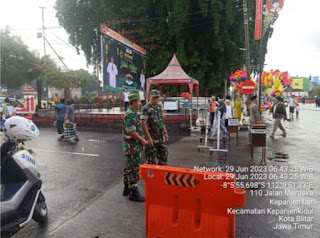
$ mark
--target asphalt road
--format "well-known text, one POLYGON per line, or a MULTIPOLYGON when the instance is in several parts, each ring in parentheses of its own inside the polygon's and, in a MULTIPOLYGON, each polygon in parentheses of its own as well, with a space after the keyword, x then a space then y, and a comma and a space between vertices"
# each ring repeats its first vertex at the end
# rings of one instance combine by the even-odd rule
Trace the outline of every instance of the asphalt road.
MULTIPOLYGON (((37 164, 43 180, 43 192, 46 198, 49 212, 49 223, 42 227, 33 221, 13 237, 43 237, 47 238, 66 237, 145 237, 144 204, 131 203, 121 196, 122 186, 121 182, 123 165, 123 160, 120 131, 80 131, 81 140, 68 142, 58 140, 58 136, 54 128, 40 128, 41 136, 26 144, 37 153, 37 164)), ((268 161, 269 167, 275 165, 279 168, 284 165, 298 168, 311 166, 313 168, 312 191, 315 193, 311 196, 298 197, 304 200, 312 201, 312 205, 301 207, 308 208, 314 208, 313 215, 313 221, 305 224, 313 225, 311 229, 274 229, 276 223, 293 224, 289 222, 279 222, 279 216, 273 215, 236 215, 236 237, 319 237, 320 232, 319 228, 320 196, 319 191, 320 167, 319 156, 320 146, 319 141, 320 129, 320 109, 310 105, 302 105, 299 118, 283 123, 288 133, 287 138, 282 138, 280 130, 277 132, 274 140, 267 138, 267 156, 274 159, 277 153, 288 154, 291 158, 285 162, 268 161)), ((204 166, 224 166, 231 165, 238 168, 249 160, 249 152, 247 132, 240 132, 240 142, 238 146, 232 138, 227 157, 217 153, 211 155, 206 151, 197 152, 198 139, 199 135, 195 134, 188 136, 184 133, 168 132, 172 134, 169 149, 169 165, 185 167, 204 166)), ((270 204, 270 199, 294 200, 296 196, 256 196, 252 194, 253 189, 246 189, 247 195, 247 203, 246 208, 277 208, 275 204, 270 204)), ((255 154, 255 165, 260 165, 260 158, 261 154, 257 148, 255 154)), ((273 123, 271 117, 265 114, 265 121, 269 124, 273 123)), ((272 174, 279 176, 284 173, 278 171, 272 174)), ((141 187, 143 192, 143 181, 140 181, 141 187)), ((289 208, 288 204, 279 208, 289 208)), ((268 126, 269 135, 272 127, 268 126)), ((272 180, 268 182, 276 182, 275 178, 272 180)))
POLYGON ((37 223, 33 222, 14 236, 17 237, 49 237, 51 233, 64 224, 65 222, 81 213, 88 205, 92 203, 111 187, 121 181, 121 177, 123 164, 123 158, 121 155, 121 136, 120 132, 104 133, 88 131, 80 131, 79 133, 81 138, 79 142, 73 141, 67 142, 59 140, 55 130, 48 128, 40 128, 40 136, 26 143, 26 146, 33 149, 37 155, 37 166, 42 176, 43 184, 43 192, 46 198, 49 214, 49 223, 44 227, 38 227, 37 223))

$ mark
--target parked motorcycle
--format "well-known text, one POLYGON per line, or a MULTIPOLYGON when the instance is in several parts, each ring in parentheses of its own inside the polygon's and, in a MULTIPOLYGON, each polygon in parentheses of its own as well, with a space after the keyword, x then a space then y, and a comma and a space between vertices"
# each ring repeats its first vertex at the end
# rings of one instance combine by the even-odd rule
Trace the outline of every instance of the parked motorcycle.
POLYGON ((3 131, 8 140, 1 145, 1 235, 5 236, 9 235, 9 236, 13 235, 33 219, 37 222, 42 223, 46 222, 48 214, 45 198, 41 190, 42 182, 40 178, 40 174, 36 167, 36 161, 32 150, 25 148, 24 141, 39 135, 39 130, 33 122, 25 118, 17 116, 14 116, 5 121, 3 131))

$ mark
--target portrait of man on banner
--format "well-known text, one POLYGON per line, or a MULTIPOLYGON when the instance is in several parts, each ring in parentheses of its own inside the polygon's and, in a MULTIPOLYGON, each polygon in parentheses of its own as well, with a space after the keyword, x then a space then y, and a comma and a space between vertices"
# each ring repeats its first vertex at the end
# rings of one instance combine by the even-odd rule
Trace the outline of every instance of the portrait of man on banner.
POLYGON ((116 85, 116 77, 118 74, 118 69, 115 63, 114 62, 114 57, 112 56, 111 55, 110 60, 107 67, 107 72, 109 75, 109 86, 113 88, 114 88, 118 87, 116 85))

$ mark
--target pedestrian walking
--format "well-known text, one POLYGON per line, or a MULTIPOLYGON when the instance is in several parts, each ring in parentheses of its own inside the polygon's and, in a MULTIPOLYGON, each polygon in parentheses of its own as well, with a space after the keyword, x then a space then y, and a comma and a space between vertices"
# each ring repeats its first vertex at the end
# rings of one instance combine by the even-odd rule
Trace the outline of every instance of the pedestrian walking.
POLYGON ((56 92, 53 98, 53 100, 55 104, 55 106, 59 105, 61 102, 60 103, 60 99, 57 94, 56 92))
POLYGON ((229 130, 229 119, 232 119, 233 117, 233 110, 232 105, 230 99, 227 99, 225 102, 226 106, 225 121, 225 125, 228 130, 229 130))
POLYGON ((78 140, 80 139, 76 129, 74 114, 75 109, 74 108, 72 104, 71 106, 72 100, 70 99, 67 100, 66 111, 64 121, 64 139, 62 140, 68 141, 71 139, 69 138, 75 137, 74 140, 78 140))
POLYGON ((294 110, 296 102, 295 101, 295 97, 293 94, 292 96, 289 100, 289 108, 290 118, 293 118, 294 110))
POLYGON ((58 134, 62 135, 60 137, 62 140, 64 137, 64 125, 63 127, 66 112, 66 108, 65 101, 64 99, 60 99, 60 103, 55 107, 56 117, 57 115, 57 128, 58 134))
POLYGON ((214 118, 214 122, 212 128, 212 138, 215 138, 217 135, 218 130, 218 126, 220 126, 220 133, 221 133, 228 136, 228 131, 226 127, 225 126, 225 117, 226 107, 224 101, 220 99, 218 102, 218 107, 215 114, 214 118), (220 125, 219 122, 219 117, 220 119, 220 125))
POLYGON ((138 188, 139 174, 139 170, 141 158, 141 153, 143 149, 143 146, 146 146, 148 142, 143 138, 143 135, 140 118, 139 117, 138 112, 141 106, 141 102, 139 94, 134 93, 129 96, 129 101, 130 105, 128 110, 127 110, 124 118, 123 137, 123 148, 125 156, 125 166, 123 174, 123 178, 124 186, 123 196, 128 196, 130 193, 129 200, 139 202, 144 202, 145 198, 141 195, 138 188))
POLYGON ((237 97, 234 103, 234 118, 238 119, 240 124, 242 124, 242 111, 243 103, 240 97, 241 96, 237 96, 237 97))
POLYGON ((129 106, 129 97, 130 93, 127 88, 125 88, 124 97, 125 110, 126 112, 129 106))
POLYGON ((164 119, 161 107, 159 105, 160 98, 160 94, 158 90, 151 90, 151 98, 149 103, 145 105, 142 109, 142 113, 141 117, 142 125, 143 132, 148 142, 148 144, 145 149, 145 153, 146 163, 150 164, 167 165, 168 153, 167 147, 165 143, 169 138, 168 133, 166 127, 164 123, 164 119))
POLYGON ((260 115, 260 111, 257 102, 258 104, 258 100, 256 95, 255 95, 250 98, 252 102, 251 103, 249 107, 250 117, 250 119, 249 120, 251 125, 254 124, 259 124, 261 119, 260 115))
POLYGON ((212 97, 209 103, 210 120, 210 126, 214 125, 213 124, 214 119, 216 110, 217 110, 217 105, 219 104, 217 104, 215 96, 212 96, 212 97))
POLYGON ((281 123, 281 121, 282 119, 287 120, 287 115, 285 107, 283 103, 281 97, 277 96, 275 102, 275 103, 272 107, 270 112, 269 110, 269 114, 273 113, 273 118, 275 119, 274 124, 273 130, 270 136, 270 138, 274 139, 274 136, 277 129, 279 128, 281 129, 283 133, 282 136, 285 137, 286 137, 287 134, 285 129, 281 123))
POLYGON ((320 107, 320 96, 317 96, 315 100, 316 104, 316 107, 320 107))
POLYGON ((299 102, 296 106, 296 118, 299 118, 299 114, 300 110, 299 102))
POLYGON ((10 100, 7 96, 5 99, 5 101, 0 107, 0 113, 2 113, 1 124, 1 129, 4 128, 4 124, 6 120, 12 116, 15 116, 16 114, 15 106, 11 105, 10 100))

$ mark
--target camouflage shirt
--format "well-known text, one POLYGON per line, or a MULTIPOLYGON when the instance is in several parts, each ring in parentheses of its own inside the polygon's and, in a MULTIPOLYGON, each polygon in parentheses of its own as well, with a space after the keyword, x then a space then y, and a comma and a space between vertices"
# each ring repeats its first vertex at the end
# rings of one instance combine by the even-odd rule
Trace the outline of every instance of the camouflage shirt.
POLYGON ((135 131, 141 136, 143 136, 142 131, 141 122, 136 110, 131 107, 130 106, 126 113, 124 118, 123 137, 123 147, 125 155, 129 154, 133 154, 141 152, 143 147, 139 141, 131 137, 128 133, 134 131, 135 131))
POLYGON ((140 117, 141 119, 146 120, 147 124, 148 130, 153 141, 155 143, 163 142, 163 134, 164 120, 161 106, 157 105, 155 106, 150 103, 147 103, 142 109, 142 113, 140 117))

